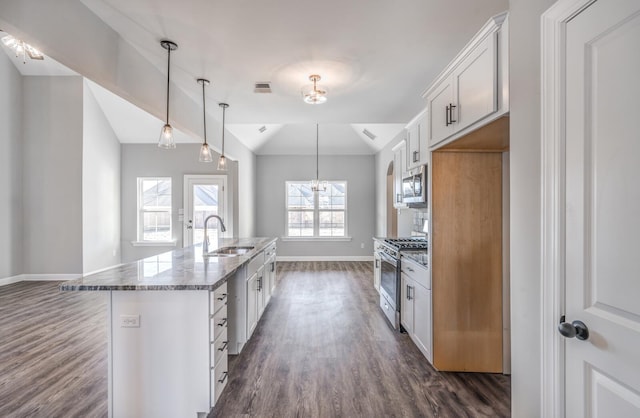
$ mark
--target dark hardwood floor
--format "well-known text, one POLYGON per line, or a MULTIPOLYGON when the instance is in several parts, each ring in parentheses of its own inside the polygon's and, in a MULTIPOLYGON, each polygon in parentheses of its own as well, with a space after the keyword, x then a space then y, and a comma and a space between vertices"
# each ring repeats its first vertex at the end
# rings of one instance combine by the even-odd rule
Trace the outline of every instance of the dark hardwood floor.
POLYGON ((502 375, 463 373, 439 373, 432 368, 406 334, 396 333, 388 326, 377 304, 378 296, 372 285, 372 267, 370 262, 320 262, 282 263, 278 264, 278 287, 253 336, 241 354, 230 358, 230 380, 210 417, 502 417, 510 415, 510 378, 502 375))
MULTIPOLYGON (((492 417, 509 416, 510 378, 500 375, 449 373, 437 373, 428 363, 407 336, 392 331, 377 307, 378 294, 372 287, 371 262, 322 262, 282 263, 278 263, 278 287, 251 340, 240 355, 231 357, 230 381, 210 417, 492 417)), ((58 282, 24 282, 0 287, 0 417, 105 417, 107 413, 107 365, 106 292, 57 292, 58 282)))
POLYGON ((58 292, 59 282, 22 282, 0 287, 0 417, 107 417, 107 343, 106 306, 107 294, 103 292, 58 292))

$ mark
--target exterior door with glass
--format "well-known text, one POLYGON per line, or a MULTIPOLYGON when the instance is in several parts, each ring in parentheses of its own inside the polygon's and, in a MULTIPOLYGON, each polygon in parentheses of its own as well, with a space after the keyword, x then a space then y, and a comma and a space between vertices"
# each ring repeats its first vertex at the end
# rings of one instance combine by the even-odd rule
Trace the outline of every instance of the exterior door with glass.
POLYGON ((215 219, 210 220, 208 224, 208 232, 209 238, 212 243, 219 238, 232 236, 232 227, 228 214, 226 191, 227 176, 217 175, 185 175, 184 180, 184 235, 183 246, 185 247, 203 242, 204 236, 204 220, 210 215, 217 215, 222 218, 227 229, 225 233, 221 233, 219 222, 215 219))

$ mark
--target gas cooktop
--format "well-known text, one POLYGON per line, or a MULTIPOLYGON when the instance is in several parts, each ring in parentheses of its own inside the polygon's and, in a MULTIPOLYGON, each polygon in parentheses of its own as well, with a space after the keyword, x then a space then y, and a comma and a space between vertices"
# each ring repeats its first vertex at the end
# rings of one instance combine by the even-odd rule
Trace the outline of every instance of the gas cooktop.
POLYGON ((426 249, 428 246, 427 240, 425 238, 409 237, 403 238, 385 238, 384 241, 386 244, 396 249, 426 249))

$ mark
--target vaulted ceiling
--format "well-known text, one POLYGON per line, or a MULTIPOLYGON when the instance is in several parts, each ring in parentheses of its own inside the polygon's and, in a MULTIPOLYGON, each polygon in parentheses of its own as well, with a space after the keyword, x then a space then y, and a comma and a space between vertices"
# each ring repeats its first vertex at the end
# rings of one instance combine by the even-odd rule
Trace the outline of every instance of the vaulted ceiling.
MULTIPOLYGON (((320 124, 321 153, 374 154, 400 132, 405 124, 424 108, 422 92, 489 17, 507 9, 508 0, 413 0, 393 1, 371 0, 327 0, 316 2, 305 0, 181 0, 81 0, 83 4, 160 71, 166 72, 166 52, 159 44, 160 39, 170 39, 180 46, 172 55, 172 82, 196 102, 201 102, 201 89, 194 79, 203 77, 212 81, 207 89, 208 113, 219 119, 216 102, 228 102, 231 106, 227 113, 227 127, 232 134, 257 154, 305 154, 315 152, 315 123, 320 124), (303 103, 300 90, 313 73, 322 75, 321 83, 328 89, 328 101, 320 106, 303 103), (271 82, 272 93, 254 93, 254 83, 271 82), (374 140, 362 133, 365 129, 374 135, 374 140), (300 141, 301 136, 311 140, 300 141)), ((130 118, 116 118, 120 123, 131 123, 130 118)), ((71 24, 60 15, 60 25, 71 24)))

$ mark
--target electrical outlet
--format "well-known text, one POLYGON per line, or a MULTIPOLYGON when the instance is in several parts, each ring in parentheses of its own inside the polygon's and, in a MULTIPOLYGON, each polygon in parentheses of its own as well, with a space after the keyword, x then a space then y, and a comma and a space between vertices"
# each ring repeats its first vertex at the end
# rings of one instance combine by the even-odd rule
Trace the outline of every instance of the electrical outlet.
POLYGON ((361 243, 361 249, 362 249, 366 248, 364 247, 364 243, 361 243))
POLYGON ((132 328, 139 328, 140 326, 140 315, 120 315, 120 323, 121 327, 132 328))

